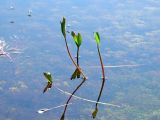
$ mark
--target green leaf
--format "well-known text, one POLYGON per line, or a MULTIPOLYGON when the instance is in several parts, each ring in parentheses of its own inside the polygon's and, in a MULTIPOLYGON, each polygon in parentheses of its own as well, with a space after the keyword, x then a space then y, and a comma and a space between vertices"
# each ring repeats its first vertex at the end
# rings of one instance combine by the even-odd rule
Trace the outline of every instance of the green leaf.
POLYGON ((72 30, 71 34, 76 44, 77 44, 77 36, 76 35, 72 30))
POLYGON ((48 81, 47 84, 44 89, 43 92, 44 93, 52 87, 52 83, 53 83, 52 77, 50 72, 44 72, 44 74, 43 72, 44 76, 47 80, 48 81))
POLYGON ((98 32, 94 32, 94 37, 96 41, 96 42, 99 46, 100 42, 100 37, 98 32))
POLYGON ((60 22, 61 24, 61 31, 65 39, 66 39, 66 19, 63 17, 62 21, 60 22))
POLYGON ((82 38, 80 33, 79 32, 77 36, 72 30, 71 34, 77 46, 77 47, 81 47, 80 46, 82 42, 82 38))
POLYGON ((78 33, 77 38, 78 47, 80 47, 80 46, 82 42, 82 37, 80 33, 78 33))
POLYGON ((95 109, 92 114, 93 119, 97 117, 96 116, 98 112, 98 108, 95 108, 95 109))
POLYGON ((71 77, 71 80, 78 78, 80 78, 81 73, 78 68, 74 71, 74 72, 71 77))
POLYGON ((50 72, 45 72, 43 73, 48 82, 50 83, 54 82, 52 80, 52 76, 50 72))

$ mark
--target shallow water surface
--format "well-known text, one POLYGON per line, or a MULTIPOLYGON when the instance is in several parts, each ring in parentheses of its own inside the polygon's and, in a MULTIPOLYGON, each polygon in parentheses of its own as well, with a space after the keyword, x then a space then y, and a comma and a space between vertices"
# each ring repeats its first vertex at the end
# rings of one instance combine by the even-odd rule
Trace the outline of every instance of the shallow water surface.
MULTIPOLYGON (((93 32, 98 31, 101 37, 101 43, 100 47, 105 67, 105 71, 107 79, 103 93, 100 101, 121 106, 121 108, 99 104, 99 110, 96 119, 99 120, 160 120, 160 78, 160 52, 160 20, 160 1, 156 0, 124 0, 91 0, 68 0, 64 1, 52 0, 28 0, 24 1, 20 0, 0 0, 0 39, 6 42, 9 47, 18 49, 19 53, 9 53, 12 59, 0 55, 0 120, 58 120, 63 112, 63 107, 56 108, 42 114, 37 113, 38 110, 44 108, 50 108, 65 104, 69 96, 59 91, 56 87, 71 93, 81 81, 80 79, 70 81, 70 77, 75 68, 68 57, 63 38, 60 29, 60 21, 64 15, 67 19, 68 31, 73 30, 82 34, 83 40, 80 52, 80 64, 88 78, 75 95, 91 100, 96 101, 101 84, 101 69, 97 52, 95 40, 93 38, 93 32), (43 90, 47 82, 42 73, 48 71, 53 74, 54 84, 50 90, 43 94, 43 90)), ((93 111, 95 107, 95 103, 88 102, 81 99, 73 98, 66 113, 66 120, 91 120, 93 111)), ((76 48, 73 39, 68 35, 68 43, 72 54, 76 57, 76 48)))

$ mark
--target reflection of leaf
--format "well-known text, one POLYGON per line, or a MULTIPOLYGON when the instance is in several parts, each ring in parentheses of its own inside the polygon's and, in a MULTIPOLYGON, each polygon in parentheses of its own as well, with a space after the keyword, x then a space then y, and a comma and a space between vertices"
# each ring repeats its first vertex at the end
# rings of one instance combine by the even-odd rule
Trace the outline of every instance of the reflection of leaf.
POLYGON ((43 93, 44 93, 52 87, 52 83, 48 82, 46 86, 43 91, 43 93))
POLYGON ((48 89, 50 89, 52 86, 52 82, 53 84, 51 73, 49 72, 45 72, 43 73, 48 82, 46 86, 43 91, 44 94, 48 89))
POLYGON ((96 42, 99 46, 100 42, 100 37, 98 32, 94 32, 94 37, 96 41, 96 42))
POLYGON ((71 77, 71 81, 73 79, 80 78, 81 73, 78 68, 77 68, 74 72, 71 77))
POLYGON ((96 116, 98 112, 98 108, 95 108, 95 109, 92 114, 93 119, 97 117, 96 116))
POLYGON ((62 21, 60 22, 61 24, 61 31, 65 39, 66 39, 66 28, 65 23, 66 25, 66 19, 63 17, 62 21))

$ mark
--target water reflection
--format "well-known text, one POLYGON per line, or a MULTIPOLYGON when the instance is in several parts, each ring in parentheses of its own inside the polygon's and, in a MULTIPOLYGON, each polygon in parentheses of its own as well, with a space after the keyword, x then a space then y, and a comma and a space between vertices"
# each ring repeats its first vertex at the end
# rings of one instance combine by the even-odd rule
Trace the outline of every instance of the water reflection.
MULTIPOLYGON (((120 108, 110 107, 98 104, 99 110, 96 119, 100 120, 104 120, 108 119, 112 120, 119 119, 142 119, 146 120, 151 119, 159 119, 160 98, 159 89, 160 68, 159 59, 159 54, 160 22, 158 21, 160 10, 159 8, 160 2, 155 0, 140 1, 136 0, 134 1, 128 0, 124 1, 114 0, 87 1, 83 0, 67 1, 48 0, 44 1, 26 0, 28 1, 15 0, 12 2, 9 0, 0 0, 0 39, 5 41, 11 47, 15 47, 19 49, 23 48, 23 54, 18 54, 16 55, 10 54, 13 60, 12 62, 6 57, 0 56, 0 114, 0 120, 4 120, 8 119, 15 120, 47 120, 60 118, 63 108, 54 110, 41 115, 36 112, 39 108, 49 108, 52 106, 61 105, 65 103, 69 96, 66 96, 56 89, 52 89, 43 95, 42 90, 46 81, 43 80, 42 73, 45 71, 51 71, 55 75, 56 85, 63 90, 72 93, 73 89, 82 81, 78 80, 70 81, 71 72, 74 72, 76 67, 73 67, 66 53, 59 26, 59 22, 62 16, 66 16, 72 29, 79 32, 83 35, 84 43, 81 47, 81 55, 80 64, 86 74, 89 78, 86 83, 81 86, 81 89, 76 92, 76 96, 95 101, 97 100, 97 94, 101 85, 101 79, 97 79, 100 74, 101 67, 99 65, 99 60, 97 57, 96 47, 92 37, 93 31, 100 31, 102 38, 101 50, 107 72, 106 75, 109 79, 107 80, 104 88, 104 92, 101 98, 101 101, 106 101, 113 104, 125 106, 120 108), (33 10, 32 17, 27 17, 29 9, 33 10), (117 65, 141 65, 139 66, 130 66, 126 67, 117 65), (14 10, 10 10, 10 6, 14 6, 14 10), (14 25, 9 22, 14 20, 14 25), (19 39, 13 37, 15 34, 19 39), (116 65, 117 67, 106 67, 116 65)), ((84 119, 88 120, 92 119, 91 113, 93 112, 94 103, 87 102, 75 98, 76 104, 72 104, 67 111, 66 119, 84 120, 84 119)), ((72 52, 72 54, 76 56, 76 46, 71 42, 73 38, 68 38, 68 45, 72 52)))

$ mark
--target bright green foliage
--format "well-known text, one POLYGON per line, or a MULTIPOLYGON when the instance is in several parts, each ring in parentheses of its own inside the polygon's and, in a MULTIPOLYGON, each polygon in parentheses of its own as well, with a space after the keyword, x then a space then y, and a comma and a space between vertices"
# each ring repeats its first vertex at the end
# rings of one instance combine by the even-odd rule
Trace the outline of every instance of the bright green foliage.
POLYGON ((94 37, 96 41, 97 45, 101 44, 100 43, 100 37, 98 32, 94 32, 94 37))
POLYGON ((52 80, 52 76, 50 72, 45 72, 43 73, 48 82, 50 83, 54 82, 52 80))
POLYGON ((77 36, 76 35, 72 30, 71 34, 76 44, 77 44, 77 36))
POLYGON ((77 47, 81 47, 80 46, 82 42, 82 37, 80 33, 79 33, 76 35, 72 30, 71 34, 77 46, 77 47))
POLYGON ((63 17, 62 21, 60 22, 61 24, 61 31, 65 39, 66 39, 66 19, 63 17))
POLYGON ((79 47, 81 45, 82 41, 82 37, 80 33, 78 33, 77 39, 79 47))

